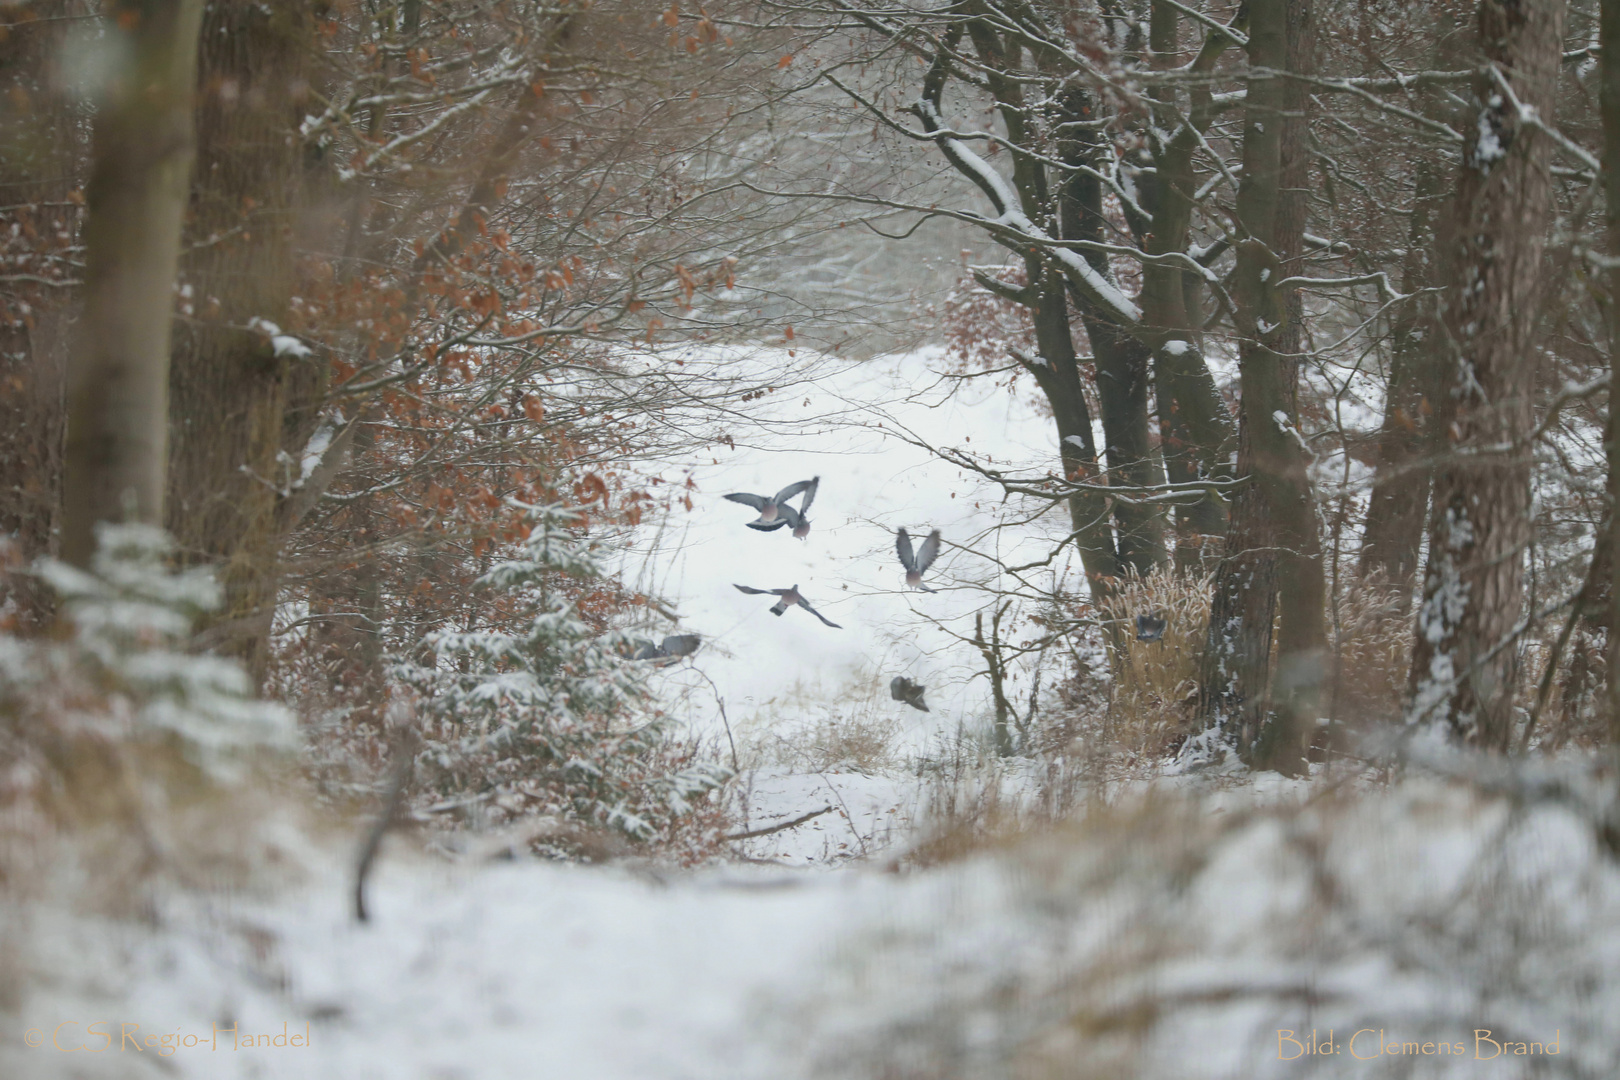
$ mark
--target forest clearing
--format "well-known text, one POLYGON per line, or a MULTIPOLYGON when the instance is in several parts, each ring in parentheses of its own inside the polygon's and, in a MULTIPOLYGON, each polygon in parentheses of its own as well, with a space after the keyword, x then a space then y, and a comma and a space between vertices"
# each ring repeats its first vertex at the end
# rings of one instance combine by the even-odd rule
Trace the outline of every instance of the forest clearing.
POLYGON ((1614 677, 1620 453, 1609 392, 1620 333, 1620 0, 906 0, 660 0, 0 0, 0 1075, 46 1080, 153 1077, 497 1080, 1615 1077, 1620 1061, 1620 678, 1614 677))

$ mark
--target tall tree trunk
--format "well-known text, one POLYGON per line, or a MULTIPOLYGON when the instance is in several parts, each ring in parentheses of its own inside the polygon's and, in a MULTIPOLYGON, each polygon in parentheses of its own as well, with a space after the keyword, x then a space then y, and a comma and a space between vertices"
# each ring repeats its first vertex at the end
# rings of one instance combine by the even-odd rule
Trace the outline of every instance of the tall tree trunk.
MULTIPOLYGON (((1433 466, 1428 459, 1433 451, 1434 353, 1436 330, 1427 295, 1415 295, 1398 309, 1392 327, 1392 357, 1375 474, 1358 567, 1361 577, 1380 571, 1401 591, 1404 611, 1417 571, 1433 466)), ((1402 288, 1406 294, 1424 294, 1433 284, 1434 221, 1441 193, 1433 164, 1421 160, 1416 167, 1414 202, 1409 227, 1402 288)))
POLYGON ((223 0, 210 4, 203 39, 198 117, 199 161, 190 224, 192 247, 182 267, 197 314, 177 336, 170 386, 174 406, 168 520, 189 559, 222 564, 226 601, 213 630, 221 650, 241 657, 262 677, 278 578, 277 502, 290 479, 282 458, 292 404, 311 395, 320 374, 313 361, 273 342, 269 324, 288 330, 295 281, 294 230, 300 206, 303 152, 296 128, 307 106, 306 55, 312 46, 314 6, 304 3, 267 6, 247 0, 223 0))
MULTIPOLYGON (((1020 359, 1022 366, 1033 376, 1054 412, 1064 477, 1095 481, 1101 475, 1089 408, 1075 350, 1063 274, 1037 250, 1022 250, 1028 286, 1014 292, 984 275, 975 275, 983 286, 1029 308, 1037 342, 1038 360, 1020 359)), ((981 20, 954 23, 943 39, 946 49, 939 54, 924 81, 922 96, 934 112, 920 114, 926 129, 933 130, 947 73, 947 52, 954 49, 965 31, 987 64, 991 91, 996 97, 1012 142, 1021 144, 1027 135, 1020 86, 1000 75, 1012 61, 998 32, 981 20)), ((1078 490, 1068 499, 1074 536, 1093 600, 1104 599, 1122 568, 1110 526, 1109 502, 1098 490, 1078 490)), ((999 212, 1016 208, 1032 221, 1044 220, 1049 201, 1044 166, 1026 155, 1014 155, 1013 184, 1020 206, 1002 207, 1000 193, 985 189, 999 212)), ((973 179, 975 169, 963 160, 947 138, 939 146, 953 166, 973 179)))
POLYGON ((101 521, 129 520, 157 524, 163 522, 170 334, 180 234, 194 152, 192 107, 203 0, 113 0, 103 30, 124 46, 127 67, 112 77, 93 123, 94 164, 87 192, 85 304, 68 364, 68 413, 63 483, 62 558, 75 565, 87 566, 95 546, 94 526, 101 521))
MULTIPOLYGON (((1069 321, 1068 303, 1061 275, 1033 259, 1041 286, 1030 307, 1041 363, 1024 365, 1036 379, 1053 412, 1065 478, 1096 481, 1101 473, 1091 414, 1086 399, 1069 321)), ((1108 502, 1101 492, 1093 489, 1079 491, 1069 498, 1071 526, 1094 601, 1106 596, 1122 569, 1110 527, 1108 502)))
POLYGON ((1482 0, 1478 8, 1480 41, 1488 67, 1475 81, 1473 111, 1443 250, 1447 256, 1441 391, 1437 396, 1437 426, 1447 440, 1449 455, 1436 469, 1427 566, 1410 679, 1409 721, 1444 724, 1459 741, 1504 751, 1510 742, 1518 663, 1513 635, 1522 614, 1524 554, 1530 540, 1530 448, 1523 444, 1531 429, 1536 353, 1532 337, 1550 208, 1549 140, 1524 121, 1492 76, 1506 80, 1520 100, 1550 117, 1561 58, 1563 0, 1482 0))
MULTIPOLYGON (((1242 178, 1237 199, 1237 217, 1243 237, 1238 246, 1234 290, 1236 328, 1240 341, 1241 398, 1238 473, 1246 479, 1234 504, 1226 554, 1217 572, 1200 686, 1200 712, 1206 725, 1221 730, 1243 758, 1255 765, 1296 773, 1303 764, 1301 748, 1284 726, 1267 723, 1269 658, 1280 565, 1297 561, 1288 571, 1293 586, 1309 581, 1306 533, 1315 531, 1306 470, 1309 458, 1294 420, 1297 403, 1292 359, 1286 355, 1287 302, 1276 286, 1285 270, 1279 255, 1279 219, 1282 215, 1282 125, 1287 99, 1282 79, 1264 74, 1248 80, 1242 178)), ((1288 0, 1259 0, 1250 4, 1249 67, 1281 71, 1288 61, 1288 0)), ((1316 561, 1316 620, 1321 620, 1319 557, 1316 561)), ((1307 680, 1308 672, 1290 670, 1290 679, 1307 680)))
MULTIPOLYGON (((1279 642, 1272 697, 1276 704, 1275 731, 1265 738, 1270 764, 1294 773, 1303 769, 1303 754, 1321 707, 1329 670, 1326 625, 1326 585, 1316 504, 1308 471, 1312 458, 1298 435, 1280 445, 1278 496, 1273 503, 1278 534, 1279 642)), ((1313 103, 1306 83, 1290 79, 1284 84, 1280 158, 1280 190, 1274 243, 1284 277, 1302 276, 1304 269, 1304 238, 1309 212, 1310 157, 1309 113, 1313 103)), ((1301 428, 1298 397, 1300 370, 1306 346, 1303 299, 1299 289, 1288 289, 1281 298, 1285 318, 1276 333, 1276 349, 1286 402, 1284 410, 1296 434, 1301 428)), ((1287 68, 1294 73, 1314 74, 1315 33, 1311 0, 1287 0, 1287 68)))
MULTIPOLYGON (((63 394, 70 329, 79 297, 62 258, 79 231, 79 210, 72 199, 88 165, 90 147, 82 125, 60 90, 52 91, 48 68, 57 61, 82 10, 74 0, 51 0, 31 5, 33 20, 12 22, 0 36, 0 124, 0 185, 6 206, 0 208, 0 244, 5 250, 8 280, 0 283, 0 536, 10 540, 10 556, 24 563, 57 553, 64 426, 63 394), (32 275, 55 284, 17 280, 32 275)), ((44 630, 54 618, 54 593, 33 575, 0 573, 0 626, 26 632, 44 630)))
MULTIPOLYGON (((1603 170, 1608 250, 1611 259, 1620 256, 1620 0, 1600 0, 1600 42, 1601 110, 1604 141, 1603 170)), ((1607 564, 1608 692, 1611 744, 1620 745, 1620 669, 1620 651, 1612 640, 1620 625, 1620 556, 1620 528, 1616 528, 1616 507, 1620 505, 1620 424, 1616 423, 1616 400, 1620 395, 1611 381, 1609 400, 1609 418, 1606 430, 1607 484, 1609 511, 1597 541, 1607 551, 1594 554, 1594 563, 1603 558, 1607 564)), ((1611 379, 1620 353, 1620 263, 1607 273, 1608 297, 1607 309, 1611 379)))
MULTIPOLYGON (((1144 265, 1141 297, 1145 341, 1151 346, 1161 452, 1168 481, 1175 483, 1231 478, 1231 454, 1236 446, 1236 431, 1202 355, 1201 280, 1189 271, 1156 263, 1144 265)), ((1198 135, 1213 118, 1208 90, 1194 92, 1191 112, 1185 123, 1174 110, 1163 111, 1163 125, 1174 134, 1155 150, 1155 171, 1143 180, 1142 205, 1152 216, 1143 248, 1153 256, 1187 251, 1197 181, 1192 163, 1200 144, 1198 135)), ((1186 572, 1202 571, 1227 527, 1227 507, 1218 500, 1207 498, 1177 508, 1175 565, 1186 572)), ((1156 2, 1151 8, 1150 41, 1156 66, 1168 66, 1178 61, 1178 12, 1167 4, 1156 2)), ((1212 33, 1190 66, 1194 72, 1209 71, 1230 42, 1224 34, 1212 33)), ((1155 98, 1173 105, 1174 90, 1167 85, 1154 88, 1155 98)), ((1247 15, 1240 12, 1233 28, 1246 26, 1247 15)))
MULTIPOLYGON (((1096 366, 1098 409, 1104 426, 1105 450, 1111 482, 1138 487, 1163 485, 1164 471, 1151 446, 1149 415, 1150 348, 1133 334, 1116 326, 1075 296, 1096 366)), ((1094 172, 1081 171, 1081 166, 1100 171, 1099 136, 1088 123, 1093 119, 1089 95, 1075 88, 1062 96, 1055 120, 1058 125, 1070 125, 1075 134, 1059 139, 1059 154, 1066 164, 1077 167, 1058 187, 1057 212, 1059 235, 1066 240, 1103 241, 1105 225, 1101 184, 1094 172)), ((1117 549, 1121 566, 1145 575, 1166 563, 1165 514, 1162 505, 1115 501, 1113 511, 1118 533, 1117 549)), ((1101 278, 1111 281, 1115 278, 1107 256, 1094 250, 1083 255, 1101 278)))

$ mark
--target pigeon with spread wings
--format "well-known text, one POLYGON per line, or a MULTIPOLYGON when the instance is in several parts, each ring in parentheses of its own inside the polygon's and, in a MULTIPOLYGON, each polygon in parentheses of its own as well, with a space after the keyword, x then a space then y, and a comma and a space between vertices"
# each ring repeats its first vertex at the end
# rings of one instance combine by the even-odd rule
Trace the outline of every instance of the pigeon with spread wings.
POLYGON ((938 529, 932 531, 914 553, 910 536, 905 528, 899 528, 897 536, 896 548, 899 559, 906 571, 905 583, 908 587, 928 592, 936 592, 922 583, 922 575, 936 559, 939 551, 941 535, 938 529))
POLYGON ((631 658, 639 661, 648 660, 672 663, 695 652, 701 643, 701 636, 694 634, 678 634, 665 636, 660 644, 644 643, 631 658))
POLYGON ((783 506, 788 500, 806 490, 810 493, 802 505, 806 510, 819 483, 819 476, 809 480, 801 481, 791 484, 769 497, 748 493, 732 493, 722 496, 727 500, 746 505, 759 511, 759 516, 755 521, 747 523, 749 527, 765 531, 772 531, 790 523, 789 517, 784 514, 784 510, 798 521, 794 526, 796 535, 801 527, 807 532, 809 527, 803 520, 803 511, 795 514, 790 507, 783 506))
POLYGON ((833 623, 814 609, 798 591, 797 585, 787 589, 760 589, 734 584, 735 588, 746 594, 755 595, 775 595, 780 598, 770 611, 777 616, 782 615, 790 605, 796 604, 813 614, 825 624, 834 628, 842 628, 839 624, 833 623))
POLYGON ((810 530, 811 524, 807 515, 819 487, 819 476, 812 478, 804 492, 802 500, 796 512, 791 506, 783 505, 778 508, 781 514, 786 517, 793 530, 793 536, 798 539, 805 539, 810 530))

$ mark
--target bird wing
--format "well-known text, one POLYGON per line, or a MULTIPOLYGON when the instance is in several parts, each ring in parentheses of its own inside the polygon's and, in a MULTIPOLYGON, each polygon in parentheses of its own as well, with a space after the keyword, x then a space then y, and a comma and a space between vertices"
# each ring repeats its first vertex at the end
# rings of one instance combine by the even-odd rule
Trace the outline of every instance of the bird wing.
POLYGON ((789 508, 779 506, 779 512, 776 519, 768 523, 752 522, 744 523, 749 527, 761 531, 775 531, 790 523, 785 515, 789 508))
POLYGON ((724 499, 745 505, 762 512, 768 501, 762 496, 749 493, 731 493, 723 496, 724 499))
POLYGON ((902 676, 897 676, 891 679, 890 687, 891 699, 899 701, 906 701, 908 681, 902 676))
POLYGON ((659 657, 661 653, 658 647, 650 643, 645 643, 633 655, 631 659, 637 661, 655 659, 659 657))
POLYGON ((915 559, 910 538, 906 529, 902 527, 898 531, 896 545, 897 554, 904 568, 909 572, 915 569, 915 559))
POLYGON ((779 506, 789 499, 812 486, 817 480, 807 480, 793 483, 785 487, 775 494, 772 500, 779 506))
POLYGON ((819 475, 809 480, 804 490, 804 497, 800 505, 798 513, 801 517, 806 515, 816 496, 819 485, 819 475))
POLYGON ((842 628, 840 625, 833 622, 822 615, 811 606, 808 601, 801 597, 798 601, 798 605, 817 617, 821 621, 830 627, 837 628, 842 628))
POLYGON ((733 587, 746 594, 755 595, 763 595, 780 592, 780 590, 763 590, 737 584, 733 587))
POLYGON ((940 530, 934 529, 916 552, 915 570, 920 573, 926 571, 939 554, 941 538, 940 530))

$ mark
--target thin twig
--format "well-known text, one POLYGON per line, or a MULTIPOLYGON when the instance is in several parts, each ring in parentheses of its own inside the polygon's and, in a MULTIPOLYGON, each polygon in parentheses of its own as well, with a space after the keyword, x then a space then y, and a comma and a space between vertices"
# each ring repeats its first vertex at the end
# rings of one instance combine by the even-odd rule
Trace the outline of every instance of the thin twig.
POLYGON ((834 808, 831 804, 819 809, 808 813, 789 821, 765 828, 746 831, 741 833, 727 835, 722 838, 727 841, 738 841, 768 835, 791 828, 795 827, 826 813, 831 812, 834 808))
POLYGON ((414 723, 404 728, 396 742, 392 756, 394 760, 383 809, 371 826, 361 847, 356 867, 353 895, 355 919, 363 924, 370 920, 365 901, 365 886, 371 868, 379 852, 383 837, 398 818, 412 769, 417 742, 414 723))

